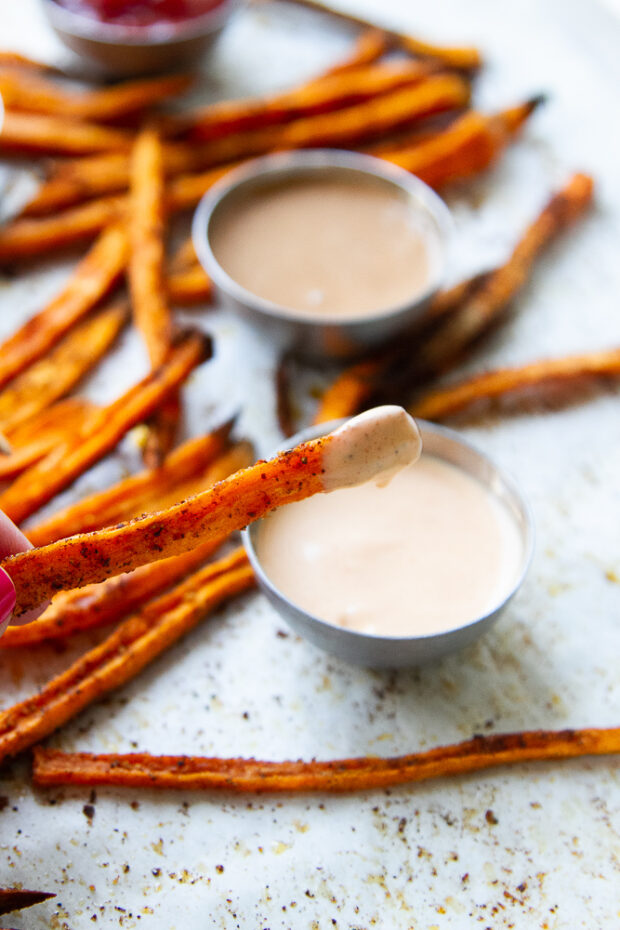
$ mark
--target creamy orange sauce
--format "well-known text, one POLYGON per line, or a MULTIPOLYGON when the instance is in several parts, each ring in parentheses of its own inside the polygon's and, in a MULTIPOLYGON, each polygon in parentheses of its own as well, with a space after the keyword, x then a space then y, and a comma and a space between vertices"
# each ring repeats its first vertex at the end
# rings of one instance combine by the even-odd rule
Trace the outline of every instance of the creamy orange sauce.
POLYGON ((359 175, 343 173, 323 177, 311 176, 272 183, 259 189, 229 197, 213 216, 209 233, 212 252, 227 274, 249 292, 302 316, 342 319, 367 316, 397 307, 423 295, 436 275, 438 242, 436 232, 428 226, 428 221, 408 200, 405 194, 389 183, 359 175))
POLYGON ((385 488, 370 483, 310 499, 279 509, 260 523, 256 545, 258 557, 268 578, 293 602, 323 620, 358 631, 387 636, 423 635, 446 631, 482 616, 498 604, 513 586, 521 563, 522 545, 516 522, 503 504, 467 473, 435 456, 423 454, 418 462, 399 472, 385 488))

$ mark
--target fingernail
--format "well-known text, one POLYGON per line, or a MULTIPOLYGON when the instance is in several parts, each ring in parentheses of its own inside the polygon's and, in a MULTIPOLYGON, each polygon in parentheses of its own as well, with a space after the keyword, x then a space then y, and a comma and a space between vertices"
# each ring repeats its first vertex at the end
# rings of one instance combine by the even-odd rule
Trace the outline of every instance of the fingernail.
POLYGON ((4 569, 0 569, 0 624, 4 624, 9 619, 15 605, 16 599, 16 593, 15 588, 11 579, 4 569))

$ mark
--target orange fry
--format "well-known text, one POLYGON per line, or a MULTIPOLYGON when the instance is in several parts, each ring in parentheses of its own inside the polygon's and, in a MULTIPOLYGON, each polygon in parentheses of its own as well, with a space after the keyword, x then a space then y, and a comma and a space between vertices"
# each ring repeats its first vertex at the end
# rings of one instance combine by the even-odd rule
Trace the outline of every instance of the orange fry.
POLYGON ((375 789, 445 777, 451 777, 501 766, 537 761, 562 760, 592 755, 610 755, 620 753, 620 727, 604 729, 574 729, 555 731, 542 730, 474 737, 469 741, 393 758, 366 757, 324 761, 269 762, 239 758, 230 759, 186 756, 152 756, 146 753, 114 754, 68 753, 40 748, 35 749, 33 779, 38 786, 69 784, 196 790, 220 789, 241 792, 301 792, 322 791, 340 793, 375 789))
POLYGON ((212 282, 200 264, 195 264, 184 270, 166 275, 165 286, 168 298, 171 304, 182 306, 191 306, 197 303, 203 303, 211 300, 213 293, 212 282))
POLYGON ((93 153, 128 149, 131 143, 131 134, 123 130, 51 116, 6 110, 0 136, 0 152, 19 152, 43 155, 87 155, 93 153))
POLYGON ((205 567, 128 618, 98 646, 90 650, 68 669, 53 679, 37 694, 0 713, 0 760, 24 750, 48 735, 91 703, 135 677, 142 669, 224 602, 252 586, 253 574, 243 551, 236 550, 231 555, 205 567))
POLYGON ((25 473, 0 495, 0 508, 19 524, 115 447, 120 440, 132 427, 148 418, 169 394, 179 387, 193 369, 210 355, 210 343, 203 335, 194 334, 185 338, 172 352, 166 364, 148 376, 110 405, 104 408, 75 436, 25 473))
MULTIPOLYGON (((228 422, 214 432, 189 440, 171 452, 162 466, 155 470, 145 470, 121 481, 109 488, 91 495, 63 509, 46 520, 28 529, 28 536, 33 545, 40 546, 67 536, 89 531, 135 517, 150 510, 161 509, 159 503, 163 498, 167 502, 169 494, 189 480, 198 477, 206 483, 212 483, 221 478, 214 478, 204 472, 225 452, 232 423, 228 422)), ((220 477, 224 477, 236 469, 225 471, 220 477)), ((182 494, 176 500, 184 499, 182 494)))
POLYGON ((121 226, 112 226, 104 231, 88 253, 76 267, 62 291, 47 307, 32 318, 0 346, 0 386, 4 385, 45 353, 82 317, 107 293, 120 276, 127 258, 127 238, 121 226))
POLYGON ((430 391, 415 402, 411 413, 418 417, 431 420, 440 420, 467 409, 473 405, 499 398, 512 393, 526 390, 543 396, 550 387, 576 385, 593 378, 617 378, 620 374, 620 348, 558 358, 541 360, 518 367, 489 371, 430 391))
MULTIPOLYGON (((135 520, 88 534, 79 534, 46 546, 5 558, 2 564, 12 579, 16 589, 17 602, 14 612, 17 616, 47 599, 59 590, 74 588, 134 569, 139 565, 180 553, 209 538, 226 536, 281 506, 347 483, 347 469, 337 466, 335 471, 329 470, 330 450, 342 448, 341 434, 336 432, 300 444, 268 461, 261 461, 232 475, 208 489, 159 513, 149 514, 135 520)), ((347 460, 355 459, 357 452, 365 460, 368 479, 385 467, 385 463, 410 448, 411 425, 398 411, 394 411, 377 423, 377 432, 362 422, 357 429, 348 428, 344 436, 351 436, 347 460), (387 445, 378 456, 379 436, 384 436, 387 445), (385 429, 397 429, 398 441, 391 435, 387 438, 385 429)), ((11 503, 14 509, 24 495, 12 494, 11 503)), ((6 509, 6 493, 0 496, 0 508, 6 509)))
POLYGON ((70 401, 63 401, 41 412, 51 414, 50 419, 36 416, 17 427, 16 433, 9 434, 13 450, 11 454, 0 456, 0 480, 4 481, 13 479, 73 439, 96 415, 99 408, 92 404, 71 399, 70 401))
POLYGON ((112 345, 128 319, 128 305, 122 301, 108 306, 71 331, 46 355, 26 369, 9 384, 0 394, 0 430, 6 433, 64 396, 94 367, 112 345))
MULTIPOLYGON (((178 556, 150 563, 129 574, 116 576, 103 582, 58 594, 40 618, 33 623, 9 628, 0 641, 0 647, 16 647, 66 638, 73 633, 101 626, 120 619, 203 564, 219 547, 224 540, 216 539, 202 544, 178 556)), ((235 470, 248 464, 251 457, 251 449, 247 443, 240 443, 218 458, 211 466, 188 482, 178 484, 171 490, 163 489, 159 495, 153 489, 153 497, 147 502, 153 507, 163 507, 183 497, 187 487, 204 488, 222 479, 235 470)), ((126 511, 132 516, 141 510, 140 506, 130 507, 126 511)), ((105 525, 104 514, 97 514, 101 518, 96 525, 105 525)))
POLYGON ((65 90, 55 82, 17 72, 13 69, 2 70, 3 61, 0 57, 0 93, 6 107, 10 110, 22 111, 96 122, 113 121, 122 117, 138 115, 151 106, 181 93, 190 86, 192 78, 187 75, 174 75, 124 82, 106 88, 77 93, 65 90))
POLYGON ((376 28, 370 28, 363 31, 357 39, 350 55, 328 69, 320 77, 344 74, 374 63, 384 55, 389 49, 389 41, 384 31, 376 28))

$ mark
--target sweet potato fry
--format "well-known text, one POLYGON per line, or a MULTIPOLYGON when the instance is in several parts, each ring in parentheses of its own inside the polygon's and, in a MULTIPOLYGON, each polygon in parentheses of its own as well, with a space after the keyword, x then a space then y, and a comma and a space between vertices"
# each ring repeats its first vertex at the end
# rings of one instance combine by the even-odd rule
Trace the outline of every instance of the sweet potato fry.
POLYGON ((253 574, 242 549, 207 566, 127 619, 98 646, 89 651, 64 672, 49 682, 38 694, 9 708, 0 714, 0 760, 24 750, 51 733, 94 701, 135 677, 141 670, 225 601, 249 588, 253 583, 253 574))
POLYGON ((620 728, 547 731, 543 730, 475 737, 468 741, 395 758, 364 757, 327 761, 266 762, 239 758, 226 759, 183 756, 152 756, 145 753, 115 754, 68 753, 40 748, 35 749, 33 775, 36 785, 82 784, 193 790, 218 789, 242 792, 344 792, 376 789, 437 778, 450 777, 501 766, 537 761, 562 760, 590 755, 609 755, 620 753, 620 728))
MULTIPOLYGON (((425 106, 412 100, 412 111, 407 110, 407 99, 403 97, 404 91, 420 84, 429 73, 428 66, 414 63, 406 65, 380 65, 340 76, 326 77, 306 84, 295 91, 262 100, 237 101, 215 104, 206 111, 192 134, 208 138, 209 144, 167 143, 164 148, 164 167, 169 178, 184 173, 203 171, 215 165, 276 149, 295 147, 344 144, 351 135, 355 139, 364 134, 366 122, 374 127, 380 99, 386 98, 386 113, 382 116, 387 132, 416 119, 415 106, 425 106), (335 113, 342 113, 343 126, 339 128, 340 119, 335 113), (400 94, 396 101, 390 100, 400 88, 400 94)), ((60 164, 22 212, 23 217, 43 216, 62 207, 71 206, 85 199, 125 190, 129 181, 129 158, 124 152, 115 152, 60 164)), ((463 86, 453 84, 446 102, 438 105, 442 109, 462 105, 465 95, 463 86)), ((380 124, 369 131, 370 137, 384 132, 380 124)))
POLYGON ((618 378, 620 374, 620 348, 558 358, 552 358, 529 363, 522 366, 489 371, 430 391, 414 402, 412 413, 424 419, 439 420, 461 412, 472 406, 517 392, 528 391, 530 401, 532 392, 538 397, 544 396, 549 389, 558 386, 577 386, 594 378, 618 378))
POLYGON ((128 319, 128 304, 124 301, 118 301, 105 308, 68 333, 48 354, 30 366, 12 381, 0 394, 0 431, 8 432, 70 392, 97 363, 111 346, 128 319))
POLYGON ((411 36, 381 27, 353 14, 335 9, 316 0, 289 0, 296 4, 345 22, 367 29, 381 29, 395 45, 416 56, 435 59, 451 68, 465 70, 476 70, 482 64, 480 52, 476 48, 468 47, 446 47, 434 45, 411 36))
POLYGON ((57 116, 67 119, 88 120, 95 122, 108 122, 129 116, 135 117, 153 105, 179 94, 188 88, 192 80, 189 75, 171 75, 141 80, 129 81, 104 88, 77 93, 63 89, 58 83, 22 73, 16 73, 15 69, 3 68, 0 58, 0 92, 6 107, 10 110, 57 116))
POLYGON ((130 253, 128 269, 129 285, 135 323, 144 340, 152 367, 157 367, 164 362, 170 350, 172 335, 172 323, 169 309, 164 298, 163 277, 164 249, 163 233, 164 221, 164 184, 161 142, 155 130, 145 129, 138 135, 131 157, 131 175, 129 229, 130 253))
MULTIPOLYGON (((192 126, 184 134, 190 141, 209 142, 232 134, 261 130, 316 115, 338 112, 352 106, 388 95, 400 89, 413 87, 429 77, 438 68, 428 63, 406 61, 383 63, 322 76, 291 91, 264 98, 225 102, 213 104, 194 117, 192 126)), ((195 162, 193 167, 202 167, 195 162)), ((209 157, 205 149, 204 158, 209 157)))
POLYGON ((35 257, 91 241, 111 224, 123 217, 127 204, 127 196, 121 195, 97 199, 70 210, 47 216, 35 218, 19 218, 0 228, 0 264, 5 264, 35 257))
POLYGON ((167 270, 169 274, 187 271, 195 266, 198 261, 192 235, 190 234, 176 248, 167 263, 167 270))
MULTIPOLYGON (((105 582, 58 594, 40 618, 33 623, 8 628, 0 642, 0 647, 17 647, 66 638, 74 633, 100 626, 121 619, 202 565, 219 547, 224 540, 215 538, 181 555, 148 564, 130 574, 109 578, 105 582)), ((249 463, 251 456, 250 444, 240 443, 218 458, 211 467, 194 478, 194 490, 199 486, 203 489, 249 463)), ((183 484, 175 486, 179 489, 179 498, 169 488, 148 502, 154 507, 163 507, 183 496, 183 484)), ((127 513, 133 516, 140 508, 130 508, 127 513)), ((102 516, 96 525, 104 525, 105 520, 102 516)))
POLYGON ((89 252, 78 265, 59 295, 0 346, 0 386, 4 385, 39 358, 59 341, 62 336, 104 296, 118 279, 124 267, 127 256, 127 240, 124 230, 119 226, 112 226, 104 231, 89 252))
POLYGON ((0 495, 0 506, 16 523, 24 520, 61 490, 68 486, 81 474, 115 447, 128 430, 148 417, 170 393, 176 390, 194 368, 210 355, 210 342, 202 335, 194 334, 185 338, 172 352, 167 363, 152 373, 110 405, 104 408, 75 436, 25 473, 0 495))
POLYGON ((226 476, 236 469, 230 469, 216 479, 205 471, 225 452, 232 423, 230 421, 211 433, 189 440, 171 452, 162 466, 156 470, 145 470, 121 481, 109 488, 91 495, 63 509, 46 520, 28 529, 28 537, 34 545, 41 546, 66 536, 89 531, 137 516, 150 510, 161 509, 157 503, 163 499, 168 500, 169 493, 193 477, 200 477, 206 485, 226 476))
POLYGON ((8 110, 5 112, 0 141, 0 152, 14 152, 43 155, 63 155, 72 156, 119 150, 128 150, 131 144, 131 134, 123 130, 51 116, 8 110))
MULTIPOLYGON (((330 450, 341 448, 340 434, 336 432, 301 444, 266 462, 261 461, 232 475, 214 486, 164 511, 139 518, 131 522, 88 534, 81 534, 4 559, 2 565, 15 583, 17 599, 14 615, 19 616, 31 607, 43 602, 57 592, 104 580, 111 575, 132 570, 139 565, 186 551, 198 542, 227 535, 281 506, 347 483, 347 470, 337 466, 335 473, 329 469, 330 450)), ((347 430, 353 444, 348 447, 347 461, 355 460, 358 452, 368 467, 364 477, 369 479, 393 462, 395 454, 405 464, 402 454, 412 450, 412 425, 397 411, 392 411, 377 424, 378 435, 373 429, 347 430), (395 429, 400 433, 397 443, 390 434, 387 446, 379 455, 380 435, 385 436, 385 429, 395 429)), ((23 496, 12 493, 9 514, 20 505, 23 496)), ((7 492, 0 496, 0 508, 7 510, 7 492)))
POLYGON ((394 151, 384 150, 379 154, 382 158, 409 171, 434 188, 478 174, 492 164, 515 137, 522 126, 543 99, 539 96, 520 105, 492 115, 485 115, 476 111, 467 112, 446 129, 433 135, 426 141, 417 141, 409 148, 397 147, 394 151))
POLYGON ((593 178, 583 174, 575 174, 559 192, 554 195, 546 206, 525 232, 507 262, 484 279, 482 284, 460 308, 457 313, 449 315, 444 324, 422 347, 418 375, 439 373, 447 368, 477 339, 497 322, 501 314, 527 281, 535 261, 551 241, 573 224, 590 206, 593 193, 593 178))
POLYGON ((21 71, 32 71, 36 73, 42 73, 63 74, 61 70, 50 64, 36 60, 13 51, 0 51, 0 67, 8 67, 17 69, 21 71))
POLYGON ((49 413, 53 416, 46 422, 46 418, 36 416, 20 426, 14 434, 10 434, 11 454, 0 456, 0 481, 11 480, 68 442, 96 416, 99 408, 92 404, 81 402, 65 401, 57 404, 43 413, 49 413), (58 422, 54 421, 58 415, 58 422))
POLYGON ((56 896, 55 893, 31 890, 20 888, 0 889, 0 914, 5 914, 33 906, 56 896))
POLYGON ((165 279, 166 293, 171 304, 181 306, 191 306, 195 304, 209 302, 213 295, 213 286, 210 279, 202 267, 196 263, 183 271, 168 274, 165 279))

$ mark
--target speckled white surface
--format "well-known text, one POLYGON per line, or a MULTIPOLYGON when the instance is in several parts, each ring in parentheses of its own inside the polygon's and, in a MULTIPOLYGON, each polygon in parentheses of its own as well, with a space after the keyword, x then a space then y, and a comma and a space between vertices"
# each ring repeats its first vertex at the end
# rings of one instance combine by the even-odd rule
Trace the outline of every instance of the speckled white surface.
MULTIPOLYGON (((95 799, 78 790, 33 791, 21 760, 0 774, 0 884, 53 889, 57 899, 6 920, 14 928, 150 927, 155 928, 322 928, 612 927, 620 923, 620 771, 617 760, 587 759, 560 764, 533 765, 350 797, 258 798, 98 790, 95 799)), ((486 732, 620 723, 619 394, 611 390, 562 411, 493 418, 463 431, 512 472, 530 497, 538 529, 537 553, 525 586, 498 625, 477 645, 432 667, 394 674, 348 668, 292 636, 260 595, 248 596, 204 624, 131 684, 83 714, 50 741, 61 748, 245 755, 278 759, 402 753, 486 732)), ((500 106, 533 91, 549 90, 550 101, 495 172, 450 197, 459 229, 454 278, 499 259, 554 186, 574 167, 592 171, 598 180, 597 210, 573 235, 554 248, 515 308, 514 318, 467 368, 620 343, 618 234, 620 223, 618 23, 595 4, 440 0, 414 8, 404 0, 348 0, 348 7, 441 40, 473 40, 489 58, 475 95, 486 107, 500 106)), ((207 90, 214 96, 259 92, 310 75, 345 49, 347 33, 297 9, 267 8, 239 16, 219 48, 207 90)), ((218 357, 191 381, 189 428, 204 428, 232 409, 242 409, 239 432, 251 434, 262 454, 277 444, 272 387, 272 351, 220 310, 201 317, 217 338, 218 357)), ((93 641, 86 637, 63 652, 51 649, 1 658, 2 707, 33 691, 93 641)), ((0 3, 0 44, 61 61, 67 57, 48 35, 34 0, 0 3)), ((8 332, 55 291, 66 269, 54 265, 0 285, 0 336, 8 332)), ((112 398, 139 375, 145 364, 137 339, 128 337, 87 386, 94 397, 112 398)), ((117 457, 90 471, 66 498, 110 481, 136 460, 129 440, 117 457)), ((302 381, 310 389, 320 377, 309 372, 302 381)))

